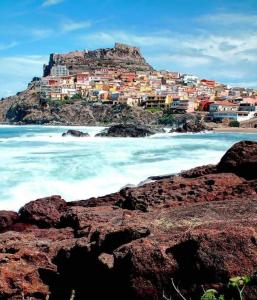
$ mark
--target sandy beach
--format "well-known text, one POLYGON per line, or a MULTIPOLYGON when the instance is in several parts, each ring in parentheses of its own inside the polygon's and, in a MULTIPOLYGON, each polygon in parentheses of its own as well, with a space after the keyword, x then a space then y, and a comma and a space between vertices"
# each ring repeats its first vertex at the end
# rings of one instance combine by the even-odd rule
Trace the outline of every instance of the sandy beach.
POLYGON ((225 127, 223 128, 213 128, 214 132, 226 132, 243 133, 257 133, 257 128, 245 128, 229 127, 225 127))

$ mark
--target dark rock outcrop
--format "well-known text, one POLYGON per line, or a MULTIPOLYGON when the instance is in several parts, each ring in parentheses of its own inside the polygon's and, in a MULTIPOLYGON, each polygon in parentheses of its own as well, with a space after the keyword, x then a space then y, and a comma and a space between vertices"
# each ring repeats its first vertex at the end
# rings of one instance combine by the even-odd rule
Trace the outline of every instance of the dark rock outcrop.
MULTIPOLYGON (((257 180, 252 171, 256 165, 255 151, 257 143, 251 142, 242 142, 231 148, 218 166, 209 166, 196 168, 175 176, 164 177, 141 186, 124 188, 120 192, 102 197, 66 203, 59 195, 30 202, 21 209, 19 215, 11 212, 0 212, 0 219, 4 233, 0 233, 0 298, 13 300, 27 298, 57 300, 81 299, 144 300, 163 300, 163 293, 175 300, 180 299, 170 282, 171 277, 187 299, 200 299, 204 289, 215 288, 229 300, 237 298, 227 283, 231 277, 248 275, 252 276, 257 269, 257 180), (246 175, 243 161, 247 161, 249 176, 246 175)), ((257 298, 257 289, 254 282, 244 289, 245 299, 253 300, 257 298)))
POLYGON ((181 126, 175 129, 173 129, 169 132, 171 133, 175 132, 180 133, 185 133, 189 132, 194 133, 198 133, 203 131, 212 130, 202 122, 198 122, 188 121, 181 126))
POLYGON ((71 52, 66 54, 50 54, 49 64, 44 66, 44 76, 49 75, 53 66, 58 65, 66 65, 71 75, 82 72, 89 71, 106 68, 113 69, 125 69, 131 71, 152 71, 153 69, 146 61, 140 52, 139 48, 122 44, 116 43, 114 48, 100 49, 92 51, 87 51, 89 50, 71 52))
POLYGON ((0 232, 3 232, 9 230, 12 226, 14 224, 19 220, 18 214, 16 212, 8 211, 0 211, 0 232))
POLYGON ((80 137, 88 137, 89 135, 90 134, 86 133, 76 130, 68 130, 67 132, 62 134, 63 137, 67 136, 80 137))
POLYGON ((223 157, 218 165, 218 170, 221 172, 232 172, 238 175, 247 179, 257 179, 257 146, 256 142, 248 141, 244 141, 234 145, 223 157))
POLYGON ((107 137, 144 137, 149 136, 155 134, 155 132, 151 129, 144 126, 135 125, 131 124, 117 124, 119 125, 114 125, 104 130, 96 135, 96 136, 107 137))

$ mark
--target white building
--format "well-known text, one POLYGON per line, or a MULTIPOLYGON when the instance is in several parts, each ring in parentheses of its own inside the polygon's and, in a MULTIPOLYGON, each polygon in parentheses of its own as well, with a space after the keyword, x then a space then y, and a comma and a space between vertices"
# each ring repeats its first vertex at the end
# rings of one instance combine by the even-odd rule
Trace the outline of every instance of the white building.
POLYGON ((212 103, 209 108, 210 115, 214 121, 223 121, 221 120, 226 119, 235 120, 240 122, 242 121, 246 121, 256 116, 256 109, 255 105, 251 105, 247 103, 245 103, 237 104, 226 101, 219 101, 221 102, 212 103))
POLYGON ((71 97, 75 95, 76 93, 77 95, 77 90, 72 88, 62 88, 61 92, 62 94, 62 96, 66 96, 70 98, 71 97))
POLYGON ((250 119, 255 117, 255 112, 243 111, 218 111, 211 113, 212 120, 221 121, 224 119, 236 120, 236 121, 240 122, 250 120, 250 119))
POLYGON ((185 73, 182 77, 182 79, 184 83, 184 84, 191 85, 197 85, 199 81, 199 78, 197 76, 186 74, 185 73))

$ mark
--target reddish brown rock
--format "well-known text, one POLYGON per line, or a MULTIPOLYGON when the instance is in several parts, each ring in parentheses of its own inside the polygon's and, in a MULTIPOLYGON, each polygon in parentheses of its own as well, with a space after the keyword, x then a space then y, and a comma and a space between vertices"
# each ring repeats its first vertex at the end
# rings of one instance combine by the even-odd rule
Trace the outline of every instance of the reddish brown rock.
POLYGON ((17 222, 18 220, 18 214, 16 212, 8 211, 0 211, 0 232, 3 232, 9 230, 11 226, 17 222))
POLYGON ((205 175, 213 174, 217 173, 217 169, 216 165, 205 165, 207 166, 202 166, 194 168, 193 169, 181 172, 180 176, 187 178, 194 178, 199 177, 205 175))
POLYGON ((231 172, 236 174, 247 179, 257 179, 257 142, 251 141, 243 141, 236 144, 228 150, 221 160, 217 167, 219 172, 231 172))
MULTIPOLYGON (((173 278, 187 298, 199 299, 202 292, 202 286, 209 288, 215 285, 222 293, 230 294, 227 288, 227 283, 230 277, 241 275, 250 275, 254 273, 257 267, 256 253, 257 247, 255 240, 257 232, 257 221, 256 217, 257 209, 257 199, 250 201, 246 200, 243 210, 241 201, 221 202, 216 202, 200 204, 195 204, 185 207, 181 207, 168 211, 162 211, 157 214, 151 214, 151 235, 144 239, 143 244, 139 239, 123 246, 114 251, 115 262, 114 269, 122 276, 121 281, 129 299, 162 299, 163 290, 168 295, 172 295, 172 299, 179 299, 171 285, 170 278, 173 278)), ((256 289, 252 287, 246 299, 255 299, 257 295, 256 289)))
POLYGON ((147 184, 136 188, 128 188, 121 191, 120 193, 122 197, 116 204, 124 209, 147 211, 150 209, 165 207, 172 207, 188 205, 190 203, 212 201, 228 200, 244 196, 256 196, 256 192, 252 185, 234 174, 228 173, 223 174, 214 174, 193 178, 184 178, 180 176, 176 176, 147 184))
POLYGON ((53 280, 57 281, 58 277, 57 269, 56 265, 51 262, 61 248, 66 244, 73 240, 73 231, 70 229, 33 229, 32 231, 28 231, 21 233, 11 231, 0 235, 0 294, 3 299, 23 299, 22 294, 26 300, 26 298, 31 296, 31 299, 45 299, 50 293, 50 287, 53 280))
POLYGON ((30 202, 20 209, 19 214, 20 214, 20 218, 23 222, 35 224, 43 228, 55 227, 58 226, 62 214, 65 210, 66 206, 66 202, 59 196, 52 196, 32 201, 30 202))
POLYGON ((114 193, 105 196, 99 197, 95 197, 85 200, 72 201, 67 203, 67 205, 71 207, 73 206, 92 207, 101 206, 114 205, 117 201, 121 199, 123 197, 119 194, 121 193, 114 193))

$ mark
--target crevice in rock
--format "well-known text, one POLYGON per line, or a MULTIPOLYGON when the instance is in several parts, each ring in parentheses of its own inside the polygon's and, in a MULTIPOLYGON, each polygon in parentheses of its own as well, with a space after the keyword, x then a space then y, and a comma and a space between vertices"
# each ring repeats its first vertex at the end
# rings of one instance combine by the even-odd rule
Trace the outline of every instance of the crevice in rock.
POLYGON ((151 231, 147 228, 141 228, 136 230, 134 229, 128 229, 114 232, 107 234, 104 240, 102 241, 101 246, 102 251, 110 254, 116 249, 121 246, 130 242, 137 239, 143 238, 149 235, 151 231))
POLYGON ((17 253, 19 250, 19 249, 12 247, 8 248, 6 248, 0 249, 0 253, 13 254, 17 253))
POLYGON ((116 268, 113 253, 117 248, 134 240, 146 237, 151 233, 148 228, 141 228, 137 229, 128 229, 123 231, 113 232, 106 235, 102 242, 98 230, 91 237, 90 243, 78 244, 69 250, 65 249, 60 250, 52 262, 57 266, 58 273, 49 270, 41 269, 40 272, 41 279, 49 286, 50 292, 49 300, 54 300, 59 299, 66 300, 70 300, 72 293, 76 294, 74 300, 94 299, 95 300, 109 299, 116 300, 131 300, 129 292, 124 290, 127 286, 125 281, 126 276, 121 276, 119 268, 116 268))

